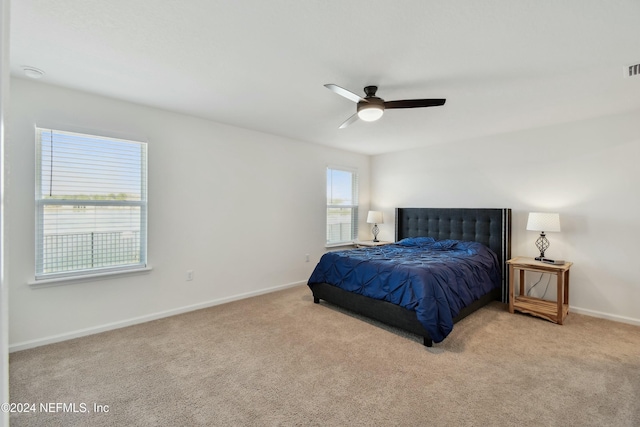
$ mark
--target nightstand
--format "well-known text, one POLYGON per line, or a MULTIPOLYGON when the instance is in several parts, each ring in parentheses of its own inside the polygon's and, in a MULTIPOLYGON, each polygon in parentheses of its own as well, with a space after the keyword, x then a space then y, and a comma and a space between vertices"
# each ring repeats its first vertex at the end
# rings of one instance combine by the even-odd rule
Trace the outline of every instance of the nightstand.
POLYGON ((356 247, 360 248, 365 247, 369 247, 382 246, 394 243, 395 242, 386 241, 382 241, 374 242, 371 240, 364 241, 356 240, 352 242, 356 247))
POLYGON ((509 268, 509 309, 510 313, 517 311, 530 314, 556 323, 562 325, 564 320, 568 314, 569 306, 569 271, 573 263, 567 262, 561 265, 550 264, 538 261, 532 258, 521 257, 517 257, 507 261, 509 268), (556 275, 557 295, 557 301, 549 301, 538 298, 526 296, 525 291, 525 272, 529 272, 542 273, 556 275), (519 295, 515 295, 515 270, 519 270, 519 295))

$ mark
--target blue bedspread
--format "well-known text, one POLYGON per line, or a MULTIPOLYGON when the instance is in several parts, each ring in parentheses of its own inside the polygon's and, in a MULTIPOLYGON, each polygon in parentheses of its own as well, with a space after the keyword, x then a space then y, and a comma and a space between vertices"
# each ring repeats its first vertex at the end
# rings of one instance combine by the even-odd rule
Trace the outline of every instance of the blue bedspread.
POLYGON ((325 282, 348 291, 390 302, 416 312, 419 321, 429 333, 434 342, 441 342, 453 329, 453 319, 461 309, 500 285, 501 277, 497 255, 487 247, 479 243, 450 240, 435 241, 430 238, 410 238, 391 245, 325 253, 310 277, 308 284, 325 282))

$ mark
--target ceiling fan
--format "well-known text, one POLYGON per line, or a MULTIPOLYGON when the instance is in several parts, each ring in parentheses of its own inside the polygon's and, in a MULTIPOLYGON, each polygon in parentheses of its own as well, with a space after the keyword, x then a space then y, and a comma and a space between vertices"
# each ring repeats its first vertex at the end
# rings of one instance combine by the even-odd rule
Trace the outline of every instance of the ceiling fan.
POLYGON ((358 119, 365 121, 374 121, 379 119, 383 114, 385 109, 392 109, 411 108, 440 106, 445 104, 446 99, 414 99, 408 100, 386 101, 376 96, 378 86, 368 86, 364 88, 366 96, 363 98, 352 92, 334 84, 325 84, 324 86, 330 90, 352 101, 357 103, 357 110, 355 114, 350 117, 338 127, 341 129, 347 127, 358 119))

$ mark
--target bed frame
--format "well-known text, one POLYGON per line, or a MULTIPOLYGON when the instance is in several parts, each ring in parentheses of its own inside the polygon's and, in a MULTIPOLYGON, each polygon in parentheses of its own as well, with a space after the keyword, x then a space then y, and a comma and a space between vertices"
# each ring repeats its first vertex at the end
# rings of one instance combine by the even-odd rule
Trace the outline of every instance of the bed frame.
MULTIPOLYGON (((455 323, 492 301, 497 299, 507 303, 508 293, 508 270, 506 262, 511 257, 511 209, 426 208, 396 208, 396 241, 409 237, 432 237, 438 240, 453 239, 479 242, 489 247, 497 254, 502 274, 501 288, 497 288, 461 310, 454 319, 455 323)), ((326 283, 310 284, 315 303, 319 303, 321 299, 327 302, 364 316, 423 337, 425 346, 432 347, 432 339, 418 320, 415 312, 389 302, 370 298, 359 294, 352 293, 326 283)))

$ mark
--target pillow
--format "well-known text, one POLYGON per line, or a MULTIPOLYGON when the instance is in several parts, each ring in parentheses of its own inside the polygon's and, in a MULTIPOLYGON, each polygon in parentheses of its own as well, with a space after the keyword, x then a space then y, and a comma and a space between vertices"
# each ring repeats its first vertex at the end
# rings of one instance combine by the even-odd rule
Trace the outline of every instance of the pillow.
POLYGON ((433 249, 440 250, 447 250, 454 249, 460 241, 456 240, 446 239, 447 240, 442 240, 434 242, 430 247, 433 249))
POLYGON ((396 244, 409 247, 422 246, 435 243, 435 239, 431 237, 415 237, 411 238, 406 238, 401 240, 396 244))

